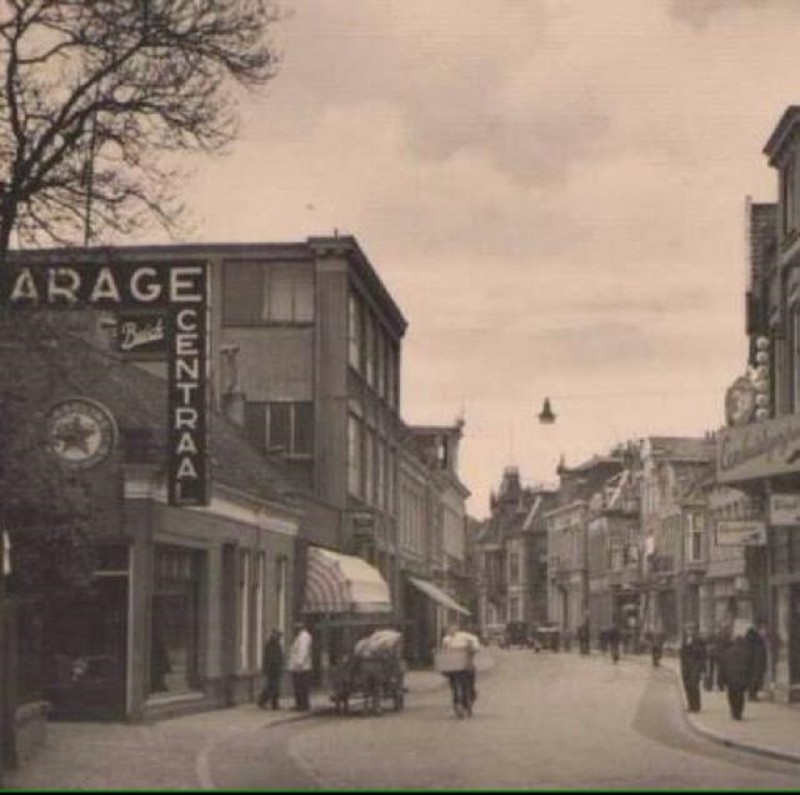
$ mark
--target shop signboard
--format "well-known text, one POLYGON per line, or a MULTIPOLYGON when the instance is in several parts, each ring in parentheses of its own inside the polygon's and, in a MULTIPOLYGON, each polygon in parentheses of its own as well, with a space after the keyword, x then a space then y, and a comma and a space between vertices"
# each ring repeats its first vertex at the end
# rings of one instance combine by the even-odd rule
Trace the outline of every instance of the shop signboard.
POLYGON ((207 329, 207 271, 205 262, 193 260, 142 264, 114 260, 113 250, 107 260, 27 262, 22 259, 9 261, 0 272, 0 304, 11 309, 94 309, 112 311, 119 316, 117 346, 122 353, 139 349, 152 355, 160 353, 168 360, 168 422, 169 444, 168 479, 169 502, 173 505, 196 506, 209 504, 209 488, 207 469, 207 329))
POLYGON ((734 483, 774 476, 800 472, 800 415, 793 414, 735 427, 719 429, 717 445, 717 483, 734 483))
POLYGON ((770 511, 769 516, 771 525, 790 526, 800 526, 800 494, 772 494, 770 497, 770 511))

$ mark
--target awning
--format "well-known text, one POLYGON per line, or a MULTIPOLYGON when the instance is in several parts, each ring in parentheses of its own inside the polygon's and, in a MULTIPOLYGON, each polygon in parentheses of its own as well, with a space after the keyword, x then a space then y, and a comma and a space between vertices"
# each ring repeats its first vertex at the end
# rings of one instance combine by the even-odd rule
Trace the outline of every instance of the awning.
POLYGON ((436 602, 447 608, 458 612, 464 615, 470 615, 470 611, 465 608, 452 599, 449 595, 433 584, 427 581, 412 577, 408 577, 412 584, 436 602))
POLYGON ((374 613, 391 611, 391 600, 389 588, 379 571, 359 557, 339 553, 319 547, 308 547, 304 613, 374 613))

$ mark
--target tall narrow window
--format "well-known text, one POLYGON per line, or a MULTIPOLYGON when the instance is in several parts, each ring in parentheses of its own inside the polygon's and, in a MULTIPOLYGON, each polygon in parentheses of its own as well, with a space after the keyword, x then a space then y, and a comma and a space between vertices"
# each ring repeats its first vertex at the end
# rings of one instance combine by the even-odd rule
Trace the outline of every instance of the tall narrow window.
POLYGON ((509 556, 509 584, 515 586, 520 584, 520 557, 518 552, 511 552, 509 556))
POLYGON ((356 496, 361 496, 362 464, 361 424, 357 417, 349 414, 348 421, 348 490, 351 495, 356 496))
POLYGON ((375 465, 375 436, 373 431, 368 428, 364 428, 364 497, 369 503, 374 503, 375 465))
POLYGON ((260 656, 265 642, 265 588, 266 566, 266 554, 260 550, 256 555, 253 587, 254 593, 253 600, 255 605, 254 616, 255 621, 254 634, 254 641, 255 667, 262 663, 260 656))
POLYGON ((250 552, 246 550, 240 550, 239 555, 239 670, 246 670, 249 665, 250 619, 250 610, 251 606, 250 599, 250 552))
POLYGON ((276 559, 277 615, 277 626, 285 638, 287 626, 287 580, 288 562, 285 556, 281 555, 276 559))
POLYGON ((176 546, 159 544, 155 546, 154 557, 155 575, 151 609, 151 630, 149 656, 149 693, 165 692, 174 693, 187 691, 199 685, 198 663, 200 614, 200 589, 203 553, 176 546))
POLYGON ((375 358, 376 340, 374 320, 370 314, 366 312, 365 323, 365 373, 368 385, 375 387, 375 358))
POLYGON ((361 342, 361 328, 359 316, 359 304, 357 296, 351 292, 348 297, 348 359, 350 366, 356 370, 360 370, 362 340, 361 342))

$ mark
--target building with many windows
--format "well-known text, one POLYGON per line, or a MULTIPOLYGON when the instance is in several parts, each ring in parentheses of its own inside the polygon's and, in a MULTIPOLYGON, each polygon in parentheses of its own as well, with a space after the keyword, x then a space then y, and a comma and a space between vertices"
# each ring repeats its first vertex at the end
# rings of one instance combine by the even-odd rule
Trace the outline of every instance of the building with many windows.
POLYGON ((475 540, 475 553, 478 563, 478 603, 482 631, 488 636, 501 636, 508 624, 524 624, 528 632, 534 626, 548 621, 547 569, 548 539, 544 516, 555 504, 556 495, 553 489, 544 485, 523 486, 518 468, 506 467, 497 494, 492 494, 490 502, 491 513, 489 518, 483 522, 475 540))

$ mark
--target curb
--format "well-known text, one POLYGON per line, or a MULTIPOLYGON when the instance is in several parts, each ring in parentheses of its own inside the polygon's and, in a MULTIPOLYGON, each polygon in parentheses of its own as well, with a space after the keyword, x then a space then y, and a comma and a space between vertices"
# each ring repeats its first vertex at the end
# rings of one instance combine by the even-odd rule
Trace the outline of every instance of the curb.
MULTIPOLYGON (((702 725, 685 710, 681 711, 684 722, 690 729, 704 738, 730 749, 739 750, 756 755, 796 764, 800 764, 800 754, 794 754, 790 752, 782 751, 748 741, 733 739, 702 725)), ((683 691, 679 672, 675 670, 670 665, 665 666, 661 665, 661 669, 669 672, 677 689, 681 704, 683 704, 683 691)))

